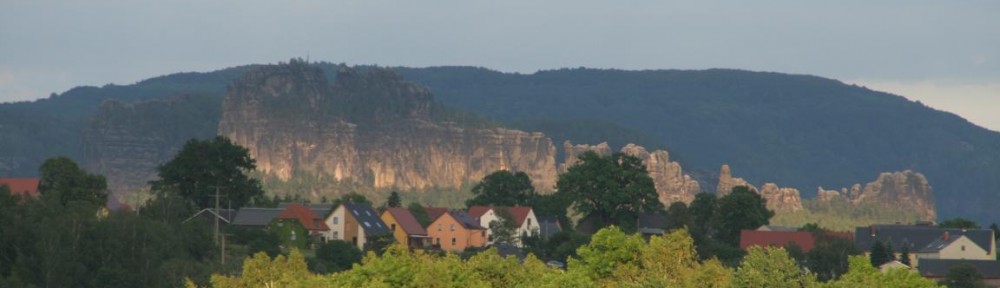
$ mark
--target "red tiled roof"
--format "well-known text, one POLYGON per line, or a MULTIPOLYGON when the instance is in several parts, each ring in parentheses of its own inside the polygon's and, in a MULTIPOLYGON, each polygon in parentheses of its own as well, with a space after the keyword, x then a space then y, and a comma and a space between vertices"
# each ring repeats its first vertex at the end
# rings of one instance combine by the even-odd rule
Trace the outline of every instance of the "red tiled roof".
POLYGON ((506 207, 507 211, 514 217, 516 227, 521 227, 527 218, 533 207, 519 206, 514 206, 512 207, 506 207))
POLYGON ((428 216, 428 217, 432 222, 437 218, 448 211, 447 208, 437 207, 426 207, 425 210, 428 216))
POLYGON ((405 208, 396 207, 387 209, 385 213, 389 213, 396 221, 407 234, 412 236, 415 235, 428 235, 427 231, 422 227, 409 210, 405 208))
POLYGON ((12 195, 18 195, 34 197, 38 196, 39 192, 38 189, 39 183, 39 179, 35 178, 0 178, 0 186, 4 185, 8 186, 10 190, 12 195))
POLYGON ((802 252, 809 252, 814 246, 815 242, 811 232, 797 231, 793 232, 785 231, 768 231, 742 230, 740 240, 740 248, 744 250, 752 246, 768 247, 773 246, 778 247, 782 247, 793 242, 802 249, 802 252))
POLYGON ((492 207, 486 206, 471 206, 468 210, 467 215, 472 218, 479 218, 483 215, 485 214, 492 209, 492 207))
POLYGON ((326 231, 331 229, 324 223, 323 219, 319 218, 313 211, 306 207, 296 203, 288 205, 278 216, 278 219, 297 219, 307 230, 314 231, 326 231))

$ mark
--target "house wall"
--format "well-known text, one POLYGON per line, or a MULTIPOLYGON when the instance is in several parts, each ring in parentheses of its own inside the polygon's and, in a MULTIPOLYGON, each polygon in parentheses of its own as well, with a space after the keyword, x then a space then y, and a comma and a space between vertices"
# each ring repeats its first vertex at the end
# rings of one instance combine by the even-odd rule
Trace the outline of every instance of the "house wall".
POLYGON ((480 226, 481 226, 487 229, 487 242, 492 245, 493 241, 489 240, 492 236, 493 232, 490 228, 490 224, 491 222, 499 220, 499 218, 493 209, 489 210, 480 217, 480 226))
POLYGON ((330 213, 324 221, 326 225, 331 229, 326 232, 328 239, 333 240, 344 240, 345 227, 344 226, 344 212, 345 210, 343 206, 339 206, 331 213, 330 213), (336 218, 338 222, 335 224, 333 220, 336 218))
POLYGON ((434 244, 439 244, 441 249, 447 251, 459 252, 471 247, 484 247, 486 243, 486 230, 467 230, 454 218, 447 213, 437 218, 427 229, 433 245, 434 244))
POLYGON ((940 251, 937 259, 963 259, 986 260, 995 260, 992 254, 977 245, 965 236, 959 236, 961 237, 940 251))
POLYGON ((381 214, 380 217, 385 224, 389 227, 393 234, 393 236, 397 242, 407 246, 408 248, 410 245, 410 241, 409 236, 401 226, 392 215, 392 214, 387 211, 381 214))

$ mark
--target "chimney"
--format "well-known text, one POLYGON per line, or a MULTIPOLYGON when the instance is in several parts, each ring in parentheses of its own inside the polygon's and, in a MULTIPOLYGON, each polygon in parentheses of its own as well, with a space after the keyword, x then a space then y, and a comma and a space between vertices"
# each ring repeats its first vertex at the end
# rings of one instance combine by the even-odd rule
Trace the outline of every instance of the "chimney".
POLYGON ((948 231, 945 231, 942 237, 944 241, 945 240, 949 240, 949 236, 950 236, 948 231))

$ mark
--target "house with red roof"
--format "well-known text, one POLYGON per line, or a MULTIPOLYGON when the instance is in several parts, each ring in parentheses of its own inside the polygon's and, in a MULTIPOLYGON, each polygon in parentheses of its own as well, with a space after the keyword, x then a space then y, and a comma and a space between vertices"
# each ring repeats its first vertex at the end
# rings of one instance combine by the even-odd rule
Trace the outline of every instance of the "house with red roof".
POLYGON ((7 186, 10 190, 11 195, 23 197, 37 197, 39 194, 38 185, 39 187, 39 179, 35 178, 0 178, 0 186, 7 186))
POLYGON ((269 231, 276 234, 286 246, 291 246, 303 248, 309 243, 310 238, 321 241, 325 241, 326 232, 330 230, 322 218, 318 216, 310 209, 302 205, 296 203, 286 206, 268 226, 269 231))
POLYGON ((477 248, 486 246, 487 229, 481 226, 464 212, 460 211, 446 211, 435 218, 427 229, 428 234, 433 241, 433 245, 445 251, 460 252, 468 248, 477 248))
POLYGON ((411 248, 423 248, 430 245, 429 237, 426 230, 416 219, 409 210, 405 208, 396 207, 386 209, 381 215, 382 220, 390 229, 396 241, 405 245, 411 248))
MULTIPOLYGON (((752 246, 767 247, 783 247, 794 244, 800 248, 802 252, 808 252, 815 247, 816 240, 811 232, 803 231, 777 231, 755 230, 742 230, 740 240, 740 248, 745 250, 752 246)), ((853 234, 849 232, 833 232, 827 231, 823 233, 827 237, 833 237, 853 240, 853 234)))
MULTIPOLYGON (((539 224, 538 219, 531 207, 521 206, 503 207, 481 206, 471 206, 468 211, 468 216, 476 221, 483 227, 487 228, 487 235, 488 243, 493 244, 492 234, 493 230, 489 229, 491 222, 500 220, 497 212, 501 209, 505 210, 514 218, 514 224, 517 229, 516 235, 521 236, 530 236, 539 234, 539 224)), ((514 245, 521 248, 520 237, 516 237, 514 245)))

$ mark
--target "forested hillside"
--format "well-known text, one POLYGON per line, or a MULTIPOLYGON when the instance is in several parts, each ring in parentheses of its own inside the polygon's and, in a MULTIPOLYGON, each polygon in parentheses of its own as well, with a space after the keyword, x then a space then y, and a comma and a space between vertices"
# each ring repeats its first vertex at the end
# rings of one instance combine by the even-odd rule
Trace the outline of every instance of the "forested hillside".
MULTIPOLYGON (((710 187, 722 162, 742 171, 740 176, 753 183, 774 182, 803 191, 803 196, 812 197, 817 187, 838 188, 863 181, 884 171, 914 170, 924 173, 937 192, 940 215, 945 218, 960 215, 979 219, 1000 216, 984 199, 994 198, 1000 182, 1000 133, 980 128, 953 114, 938 111, 897 96, 818 77, 732 70, 681 71, 677 70, 634 71, 586 69, 567 69, 525 74, 503 73, 481 68, 461 67, 393 68, 407 79, 428 86, 438 102, 477 113, 513 128, 545 132, 558 145, 564 140, 594 144, 602 139, 616 146, 633 141, 650 149, 668 148, 672 155, 710 187)), ((81 159, 84 127, 104 100, 115 99, 127 103, 186 94, 221 96, 230 82, 253 66, 245 66, 204 73, 183 73, 159 77, 124 86, 80 87, 33 102, 0 104, 0 172, 4 176, 32 176, 43 159, 60 154, 81 159)), ((330 78, 339 64, 319 64, 330 78)))

